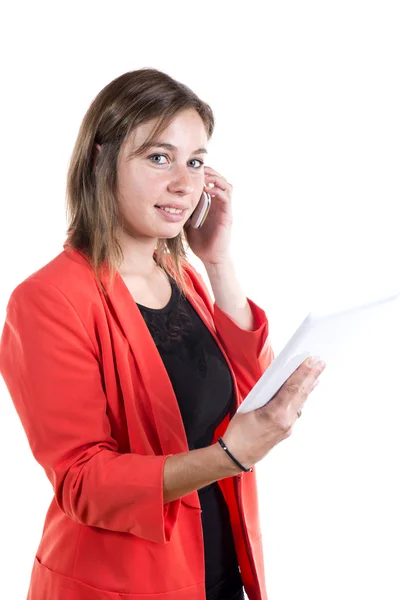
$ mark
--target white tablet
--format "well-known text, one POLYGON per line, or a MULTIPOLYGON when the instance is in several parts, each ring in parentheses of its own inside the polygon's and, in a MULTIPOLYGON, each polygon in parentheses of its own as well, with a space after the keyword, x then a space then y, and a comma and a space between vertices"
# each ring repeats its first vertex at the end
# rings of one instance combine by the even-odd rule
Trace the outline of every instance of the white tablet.
POLYGON ((364 330, 377 322, 384 323, 383 327, 390 327, 390 320, 385 321, 381 318, 389 315, 399 322, 400 316, 400 307, 396 304, 400 298, 400 290, 391 294, 376 298, 367 302, 344 306, 331 310, 314 310, 309 313, 282 350, 267 369, 239 407, 237 412, 245 413, 263 406, 274 396, 290 376, 308 356, 318 356, 327 363, 325 368, 329 368, 329 362, 340 352, 364 330))

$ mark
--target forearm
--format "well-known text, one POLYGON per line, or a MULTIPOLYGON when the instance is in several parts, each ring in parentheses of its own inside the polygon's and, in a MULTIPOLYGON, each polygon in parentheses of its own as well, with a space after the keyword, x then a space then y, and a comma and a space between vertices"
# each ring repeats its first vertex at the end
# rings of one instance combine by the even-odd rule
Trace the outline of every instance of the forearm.
POLYGON ((220 264, 204 264, 213 292, 216 303, 221 310, 228 314, 237 325, 243 329, 252 331, 254 328, 254 320, 250 306, 245 295, 240 286, 232 260, 228 260, 220 264))
POLYGON ((241 472, 240 468, 236 465, 223 449, 217 441, 216 443, 210 446, 170 456, 166 459, 164 467, 164 504, 221 479, 233 476, 241 472))

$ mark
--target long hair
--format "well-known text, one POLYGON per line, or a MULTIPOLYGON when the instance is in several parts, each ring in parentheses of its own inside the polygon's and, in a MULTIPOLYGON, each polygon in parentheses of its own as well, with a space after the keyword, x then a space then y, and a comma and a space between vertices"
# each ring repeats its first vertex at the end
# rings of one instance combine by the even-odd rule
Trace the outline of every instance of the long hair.
MULTIPOLYGON (((107 293, 100 280, 100 273, 103 267, 108 267, 112 284, 123 259, 123 252, 117 238, 117 231, 120 221, 117 202, 117 160, 122 145, 136 127, 154 119, 156 124, 146 140, 131 156, 136 156, 146 151, 167 127, 179 112, 192 108, 196 110, 203 121, 208 139, 212 136, 214 128, 214 117, 210 106, 199 98, 192 90, 165 73, 153 68, 145 68, 125 73, 111 81, 99 92, 90 105, 81 123, 68 168, 66 191, 68 244, 85 255, 92 267, 98 283, 105 294, 107 293), (102 145, 102 151, 97 155, 96 144, 102 145)), ((188 243, 184 227, 177 236, 169 239, 159 238, 153 256, 156 264, 173 277, 182 293, 186 294, 187 289, 182 266, 187 257, 188 243)))

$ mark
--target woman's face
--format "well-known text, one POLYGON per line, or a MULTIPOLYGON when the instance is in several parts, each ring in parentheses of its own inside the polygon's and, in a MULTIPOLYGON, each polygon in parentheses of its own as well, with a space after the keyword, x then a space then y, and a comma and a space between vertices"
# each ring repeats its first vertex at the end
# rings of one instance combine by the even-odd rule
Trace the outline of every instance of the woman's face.
POLYGON ((135 129, 119 154, 117 168, 117 188, 119 209, 125 231, 135 239, 152 240, 154 244, 157 238, 172 238, 177 236, 194 210, 202 194, 205 182, 204 172, 205 150, 207 146, 207 135, 202 119, 193 108, 178 114, 156 142, 174 145, 176 149, 153 146, 142 155, 132 158, 128 156, 130 150, 138 148, 145 139, 153 126, 154 122, 144 124, 135 129), (185 209, 179 221, 171 222, 155 205, 177 204, 185 209))

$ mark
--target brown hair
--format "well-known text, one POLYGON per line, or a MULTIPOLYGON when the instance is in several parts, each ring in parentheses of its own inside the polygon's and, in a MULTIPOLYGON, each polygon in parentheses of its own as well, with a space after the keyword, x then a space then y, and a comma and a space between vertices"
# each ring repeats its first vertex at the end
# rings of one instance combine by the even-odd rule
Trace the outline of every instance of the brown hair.
MULTIPOLYGON (((157 119, 151 134, 132 156, 136 156, 147 150, 178 113, 193 107, 203 120, 209 140, 214 130, 214 117, 210 106, 199 98, 190 88, 157 69, 144 68, 126 73, 114 79, 99 92, 90 105, 82 121, 70 160, 67 177, 66 196, 68 220, 68 244, 85 255, 93 268, 97 281, 105 294, 107 293, 98 276, 104 265, 109 268, 112 282, 123 259, 123 252, 116 235, 119 219, 116 195, 117 161, 121 146, 136 127, 153 119, 157 119), (102 152, 97 156, 96 143, 102 146, 102 152)), ((186 285, 182 265, 187 258, 188 241, 183 227, 176 237, 169 239, 159 238, 153 257, 157 265, 172 276, 182 292, 186 293, 186 285), (172 262, 168 258, 169 252, 172 262)))

